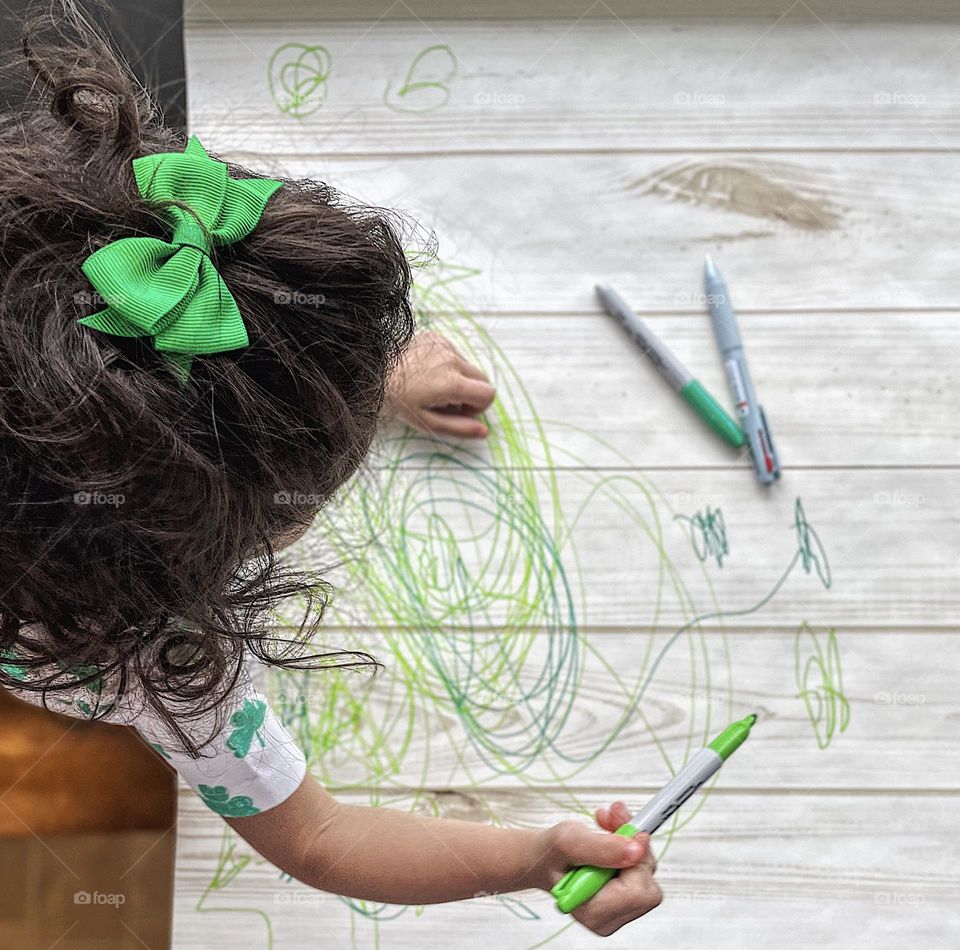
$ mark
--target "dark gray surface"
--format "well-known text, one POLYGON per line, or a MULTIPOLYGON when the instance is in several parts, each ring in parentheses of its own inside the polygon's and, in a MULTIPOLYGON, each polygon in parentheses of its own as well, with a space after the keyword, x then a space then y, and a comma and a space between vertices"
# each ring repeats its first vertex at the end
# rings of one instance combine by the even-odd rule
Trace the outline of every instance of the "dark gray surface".
MULTIPOLYGON (((104 4, 80 2, 92 18, 105 28, 136 73, 162 107, 167 124, 186 131, 186 97, 183 40, 183 0, 112 0, 104 4)), ((0 0, 0 49, 6 62, 18 43, 27 10, 35 5, 34 0, 0 0)), ((14 107, 22 100, 26 79, 25 72, 18 75, 5 73, 0 81, 0 108, 14 107)))

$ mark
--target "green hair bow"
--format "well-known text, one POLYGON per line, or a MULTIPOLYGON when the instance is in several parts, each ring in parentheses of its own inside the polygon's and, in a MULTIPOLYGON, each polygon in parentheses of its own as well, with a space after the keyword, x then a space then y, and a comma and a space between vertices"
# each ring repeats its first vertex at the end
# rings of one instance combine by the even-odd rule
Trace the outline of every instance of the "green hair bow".
POLYGON ((105 309, 77 321, 104 333, 125 337, 153 337, 155 350, 161 351, 182 383, 188 378, 194 355, 221 352, 246 347, 250 342, 237 304, 209 257, 212 247, 233 244, 248 235, 260 221, 267 201, 283 182, 264 178, 230 179, 224 163, 210 158, 196 136, 191 136, 184 151, 155 154, 135 159, 132 163, 138 189, 143 198, 152 203, 179 202, 162 208, 174 231, 169 242, 151 237, 123 237, 99 249, 83 261, 82 270, 107 305, 105 309))

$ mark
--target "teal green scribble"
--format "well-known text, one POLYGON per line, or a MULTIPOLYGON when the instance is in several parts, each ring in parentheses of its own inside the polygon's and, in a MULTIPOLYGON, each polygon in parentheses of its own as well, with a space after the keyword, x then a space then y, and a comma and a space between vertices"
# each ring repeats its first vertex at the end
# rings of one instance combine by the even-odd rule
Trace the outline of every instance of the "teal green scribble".
POLYGON ((713 557, 720 569, 723 565, 723 558, 728 555, 729 549, 722 510, 708 506, 702 513, 698 512, 693 516, 676 515, 675 519, 681 521, 689 526, 691 544, 696 555, 701 562, 713 557))
POLYGON ((831 573, 825 550, 816 532, 807 522, 801 499, 797 498, 795 502, 795 513, 794 526, 797 538, 798 552, 804 571, 809 574, 813 568, 825 589, 830 589, 832 581, 831 573))
POLYGON ((823 749, 828 747, 837 732, 845 732, 850 720, 850 704, 844 694, 840 653, 835 630, 831 627, 824 638, 804 622, 798 630, 794 640, 795 660, 795 678, 798 691, 797 696, 802 699, 819 747, 823 749))
POLYGON ((308 116, 319 110, 326 101, 328 80, 331 64, 331 55, 325 47, 318 45, 308 45, 296 42, 288 42, 275 49, 269 60, 267 70, 270 95, 280 112, 298 119, 308 116))
MULTIPOLYGON (((568 783, 595 765, 629 725, 632 742, 650 742, 671 775, 717 732, 716 709, 729 707, 733 695, 731 664, 723 631, 704 632, 704 623, 749 615, 767 606, 797 567, 830 579, 825 553, 797 498, 793 524, 798 549, 763 598, 735 610, 718 604, 704 561, 728 552, 713 549, 697 566, 712 600, 698 605, 671 553, 677 515, 654 483, 636 471, 606 471, 557 448, 510 359, 459 299, 458 288, 480 271, 441 260, 426 264, 413 254, 417 274, 415 301, 419 327, 440 330, 471 360, 495 372, 498 397, 484 417, 492 434, 482 448, 430 441, 408 431, 378 439, 364 468, 320 516, 312 534, 322 541, 323 556, 338 565, 337 594, 326 615, 340 648, 374 650, 386 667, 374 680, 341 669, 315 674, 292 670, 271 670, 269 685, 277 714, 304 750, 312 773, 333 792, 364 795, 372 805, 444 815, 439 798, 426 787, 444 781, 436 757, 449 764, 449 781, 468 787, 476 815, 496 825, 504 821, 484 787, 507 775, 518 780, 558 814, 591 812, 568 783), (591 527, 592 506, 604 501, 660 567, 644 596, 645 615, 632 617, 640 636, 635 660, 627 669, 614 667, 584 629, 589 621, 576 534, 591 527), (687 664, 689 695, 684 701, 685 733, 667 741, 649 719, 641 700, 668 654, 682 649, 677 661, 687 664), (587 670, 603 676, 606 707, 615 711, 602 733, 585 742, 575 713, 587 670), (583 492, 575 503, 562 491, 556 475, 561 463, 583 492), (683 624, 664 619, 679 610, 683 624), (723 690, 726 704, 708 701, 723 690), (722 646, 722 662, 708 652, 722 646)), ((405 913, 419 917, 424 910, 341 899, 350 909, 353 947, 379 946, 381 927, 405 913)), ((658 836, 658 856, 663 859, 675 834, 696 818, 710 790, 677 814, 658 836)), ((292 602, 276 620, 282 626, 297 623, 304 605, 292 602)), ((500 905, 513 917, 533 920, 533 910, 519 901, 500 905)), ((318 561, 306 540, 287 551, 287 557, 318 561)), ((712 513, 713 544, 725 529, 718 509, 712 513)), ((564 933, 566 922, 536 947, 564 933)))
POLYGON ((393 81, 388 82, 383 95, 384 104, 393 111, 411 113, 427 113, 443 107, 450 99, 450 84, 458 74, 458 63, 455 55, 447 44, 436 44, 426 48, 417 54, 409 66, 403 79, 395 90, 393 81))

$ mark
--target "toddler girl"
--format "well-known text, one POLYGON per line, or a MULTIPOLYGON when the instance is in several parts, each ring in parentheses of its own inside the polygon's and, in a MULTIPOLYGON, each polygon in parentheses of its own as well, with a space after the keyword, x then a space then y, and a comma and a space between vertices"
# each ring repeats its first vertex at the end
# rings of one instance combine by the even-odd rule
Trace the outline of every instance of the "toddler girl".
MULTIPOLYGON (((390 213, 345 203, 325 184, 263 177, 209 154, 197 138, 184 139, 162 125, 143 90, 69 1, 27 25, 22 50, 35 82, 23 110, 0 117, 0 451, 5 508, 0 535, 0 685, 26 699, 75 716, 132 726, 257 852, 304 883, 350 897, 401 904, 422 904, 536 887, 549 890, 571 865, 596 864, 624 871, 574 916, 597 933, 610 934, 660 901, 648 840, 596 833, 571 820, 543 830, 511 829, 340 804, 307 773, 303 755, 246 675, 247 659, 288 667, 373 665, 364 653, 306 653, 327 595, 323 581, 284 568, 275 557, 361 464, 383 414, 393 415, 428 432, 456 437, 484 437, 480 416, 495 396, 485 375, 438 335, 413 336, 408 265, 390 213), (299 632, 286 638, 270 626, 274 607, 298 592, 313 598, 299 632)), ((612 832, 628 817, 621 802, 596 814, 601 828, 612 832)))

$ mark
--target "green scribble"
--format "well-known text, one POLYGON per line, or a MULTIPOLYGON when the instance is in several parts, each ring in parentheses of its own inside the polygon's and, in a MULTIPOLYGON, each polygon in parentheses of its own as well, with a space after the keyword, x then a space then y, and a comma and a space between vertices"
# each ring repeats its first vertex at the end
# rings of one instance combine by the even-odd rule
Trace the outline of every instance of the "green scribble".
POLYGON ((827 632, 825 646, 820 636, 805 621, 798 630, 794 640, 795 658, 795 678, 798 691, 797 696, 802 699, 819 747, 823 750, 829 746, 836 732, 844 733, 850 721, 850 706, 843 690, 841 660, 835 631, 832 627, 827 632))
MULTIPOLYGON (((353 792, 374 805, 442 815, 449 803, 428 786, 469 787, 469 814, 498 825, 504 821, 484 787, 511 775, 559 816, 591 811, 568 784, 594 767, 629 727, 631 744, 645 742, 659 754, 665 773, 673 774, 719 730, 716 709, 730 708, 733 696, 731 663, 723 629, 705 632, 704 624, 753 614, 767 606, 797 566, 828 573, 825 554, 797 499, 793 525, 799 544, 786 568, 758 601, 734 610, 719 605, 704 560, 726 555, 725 529, 719 508, 703 517, 713 544, 695 567, 711 599, 699 605, 671 553, 676 544, 690 545, 691 522, 671 531, 678 519, 662 491, 625 461, 621 470, 604 470, 556 446, 512 362, 459 299, 458 288, 480 271, 440 260, 426 264, 414 257, 417 273, 415 298, 419 327, 443 331, 467 358, 495 372, 498 397, 485 415, 491 435, 484 446, 439 443, 406 431, 379 437, 364 468, 320 514, 315 529, 284 556, 316 566, 321 556, 336 566, 337 596, 328 608, 327 624, 337 632, 337 647, 374 651, 386 667, 374 680, 346 671, 270 670, 267 686, 278 715, 304 750, 312 773, 334 793, 353 792), (635 616, 637 655, 627 668, 613 664, 584 630, 590 624, 576 536, 593 530, 596 507, 614 511, 640 553, 658 565, 635 616), (671 675, 681 669, 688 692, 681 700, 684 731, 667 739, 649 719, 642 698, 669 654, 671 675), (584 736, 583 690, 587 674, 603 685, 606 716, 584 736), (565 468, 566 490, 558 482, 559 467, 565 468)), ((379 946, 383 927, 400 916, 413 920, 427 911, 339 898, 351 911, 351 946, 379 946)), ((662 860, 674 835, 692 821, 710 797, 708 789, 659 832, 657 850, 662 860)), ((512 898, 499 904, 512 918, 535 919, 534 910, 512 898)), ((298 622, 304 603, 291 603, 276 620, 281 627, 298 622)), ((549 936, 530 934, 528 946, 542 946, 570 926, 561 922, 549 936)), ((627 588, 634 560, 622 562, 627 588)), ((618 451, 592 436, 609 453, 618 451)))
POLYGON ((424 49, 414 57, 403 79, 394 90, 394 80, 389 81, 383 93, 384 104, 394 112, 415 113, 426 113, 441 108, 449 101, 450 95, 449 83, 456 77, 458 70, 457 58, 447 44, 435 44, 424 49))
POLYGON ((796 533, 799 553, 804 571, 809 574, 813 568, 824 587, 830 589, 832 581, 830 569, 825 550, 816 532, 807 522, 801 499, 797 498, 795 502, 795 513, 794 526, 796 533))
POLYGON ((676 515, 675 519, 688 524, 691 543, 696 556, 702 562, 712 557, 716 560, 718 568, 722 568, 724 558, 729 552, 723 516, 721 509, 707 506, 703 513, 698 512, 694 516, 676 515))
POLYGON ((296 42, 288 42, 275 49, 269 60, 267 69, 270 94, 279 111, 298 119, 308 116, 319 110, 326 101, 327 83, 331 65, 331 55, 325 47, 317 45, 307 45, 296 42))
POLYGON ((235 727, 227 740, 226 744, 234 753, 234 757, 243 758, 248 755, 254 736, 259 741, 261 748, 266 745, 261 731, 265 722, 267 707, 265 701, 245 699, 239 710, 231 716, 230 723, 235 727))
POLYGON ((213 876, 196 903, 195 910, 199 913, 235 913, 256 915, 263 921, 266 931, 266 950, 273 950, 273 928, 269 915, 257 909, 238 907, 216 907, 208 906, 208 899, 228 887, 251 861, 250 855, 235 855, 238 840, 229 827, 225 827, 221 839, 221 845, 213 876))

